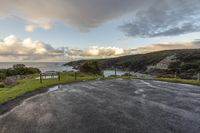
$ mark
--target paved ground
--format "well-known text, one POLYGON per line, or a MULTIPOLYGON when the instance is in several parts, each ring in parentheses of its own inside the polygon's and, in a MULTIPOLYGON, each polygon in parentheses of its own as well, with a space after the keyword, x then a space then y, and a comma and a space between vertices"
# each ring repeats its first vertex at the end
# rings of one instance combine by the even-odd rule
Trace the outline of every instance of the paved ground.
POLYGON ((63 86, 58 90, 53 89, 49 92, 32 97, 28 99, 11 111, 4 115, 0 116, 0 132, 3 133, 200 133, 200 87, 195 86, 171 83, 155 81, 133 80, 108 80, 102 81, 96 81, 82 82, 63 86))

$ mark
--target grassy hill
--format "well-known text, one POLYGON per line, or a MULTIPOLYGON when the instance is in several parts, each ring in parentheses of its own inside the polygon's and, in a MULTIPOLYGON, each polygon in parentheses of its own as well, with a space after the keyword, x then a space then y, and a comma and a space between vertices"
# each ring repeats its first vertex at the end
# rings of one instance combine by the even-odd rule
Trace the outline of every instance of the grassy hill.
MULTIPOLYGON (((191 77, 199 72, 200 72, 200 49, 184 49, 179 50, 168 50, 156 52, 149 53, 145 54, 131 55, 113 58, 105 59, 97 59, 91 60, 98 62, 99 66, 103 69, 111 69, 115 67, 115 66, 119 69, 147 73, 147 70, 148 66, 156 65, 158 63, 165 58, 170 56, 175 55, 176 59, 176 61, 172 63, 170 63, 169 68, 169 69, 164 71, 156 70, 154 71, 157 72, 167 74, 171 74, 175 72, 178 72, 180 76, 183 75, 189 75, 188 78, 193 78, 191 77)), ((64 64, 72 66, 77 67, 81 64, 88 60, 81 60, 79 61, 75 61, 64 64)))

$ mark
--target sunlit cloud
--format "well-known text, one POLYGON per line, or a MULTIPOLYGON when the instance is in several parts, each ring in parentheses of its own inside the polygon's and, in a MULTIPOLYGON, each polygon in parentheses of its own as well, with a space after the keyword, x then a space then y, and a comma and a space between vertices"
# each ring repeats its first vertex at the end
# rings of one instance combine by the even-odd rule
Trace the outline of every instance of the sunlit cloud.
POLYGON ((134 49, 131 50, 133 50, 135 54, 139 54, 152 52, 159 51, 167 50, 182 49, 199 49, 200 47, 200 41, 196 41, 198 40, 194 41, 187 41, 172 43, 165 43, 167 42, 163 43, 155 44, 144 46, 139 47, 134 49))
POLYGON ((198 40, 181 42, 171 43, 166 43, 152 44, 135 48, 128 48, 110 47, 112 46, 104 47, 93 46, 83 49, 76 49, 68 47, 54 48, 50 45, 45 43, 38 40, 32 40, 31 38, 21 39, 17 38, 14 34, 9 36, 4 38, 5 39, 0 40, 0 61, 6 62, 13 61, 67 61, 81 59, 102 58, 108 58, 121 56, 139 54, 147 53, 157 51, 176 49, 193 49, 200 48, 200 41, 198 40))
POLYGON ((142 54, 152 52, 165 50, 182 49, 195 49, 200 48, 200 41, 196 40, 197 41, 189 41, 172 43, 168 43, 152 44, 135 48, 126 48, 108 47, 102 47, 94 46, 83 50, 77 49, 71 49, 69 47, 66 53, 67 56, 73 58, 106 58, 122 56, 138 54, 142 54))
POLYGON ((33 61, 37 60, 38 61, 42 60, 44 61, 51 60, 53 61, 62 60, 64 59, 64 55, 63 50, 54 49, 51 45, 49 45, 37 40, 32 40, 31 38, 27 38, 23 40, 20 39, 13 35, 11 35, 7 37, 0 41, 0 61, 33 61))
POLYGON ((40 28, 47 30, 51 29, 51 26, 49 25, 39 25, 29 24, 31 25, 26 25, 25 30, 25 31, 29 32, 33 32, 35 29, 40 28))
POLYGON ((38 28, 43 28, 41 29, 47 30, 51 29, 51 24, 47 22, 45 23, 38 23, 36 22, 25 26, 25 31, 29 32, 33 32, 34 30, 38 28))

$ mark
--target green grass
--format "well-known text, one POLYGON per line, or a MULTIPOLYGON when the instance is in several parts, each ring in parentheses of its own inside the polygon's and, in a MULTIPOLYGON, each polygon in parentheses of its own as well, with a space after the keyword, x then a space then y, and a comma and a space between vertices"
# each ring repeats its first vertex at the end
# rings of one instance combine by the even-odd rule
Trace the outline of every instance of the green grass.
MULTIPOLYGON (((149 78, 134 76, 129 76, 131 77, 125 76, 117 76, 117 78, 130 79, 136 79, 151 80, 155 80, 164 81, 176 83, 190 84, 193 85, 200 85, 200 81, 196 80, 181 79, 171 78, 149 78)), ((109 76, 108 79, 113 79, 116 77, 113 75, 111 76, 109 76)))
MULTIPOLYGON (((69 83, 75 81, 75 76, 74 78, 74 73, 68 73, 70 72, 66 73, 61 73, 61 79, 59 82, 58 79, 44 79, 42 85, 38 79, 36 79, 36 76, 33 76, 31 79, 30 77, 26 79, 21 80, 17 85, 13 86, 7 86, 4 88, 0 88, 0 104, 13 99, 26 93, 31 92, 35 90, 44 88, 49 87, 53 85, 55 85, 65 83, 69 83)), ((78 73, 77 75, 77 79, 76 81, 85 80, 92 80, 100 77, 98 76, 94 76, 94 75, 78 73)))
POLYGON ((194 85, 200 85, 200 81, 196 80, 180 79, 170 78, 156 78, 155 80, 165 81, 177 83, 191 84, 194 85))

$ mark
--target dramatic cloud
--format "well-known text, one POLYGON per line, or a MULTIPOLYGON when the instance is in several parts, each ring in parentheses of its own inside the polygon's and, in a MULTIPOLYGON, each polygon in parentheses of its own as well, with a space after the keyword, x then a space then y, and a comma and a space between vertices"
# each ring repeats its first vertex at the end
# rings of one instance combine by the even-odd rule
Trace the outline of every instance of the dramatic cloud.
POLYGON ((170 36, 193 32, 200 31, 200 4, 199 0, 2 0, 0 6, 0 17, 4 17, 13 16, 26 20, 28 24, 24 29, 29 32, 33 32, 37 28, 50 29, 55 22, 61 22, 67 25, 72 25, 78 27, 82 31, 87 31, 91 28, 97 27, 101 24, 112 20, 116 20, 123 16, 128 15, 132 21, 120 26, 121 31, 125 32, 128 36, 145 37, 170 36))
POLYGON ((142 10, 137 11, 135 15, 133 16, 132 21, 121 26, 120 27, 121 31, 125 32, 128 36, 139 37, 147 37, 168 36, 172 36, 177 35, 194 32, 200 31, 200 4, 199 0, 157 0, 151 5, 149 7, 142 10))
POLYGON ((50 60, 53 61, 60 60, 64 60, 64 54, 62 49, 60 50, 55 49, 49 45, 39 41, 33 41, 33 40, 29 38, 22 40, 19 39, 13 35, 11 35, 7 37, 0 41, 0 61, 25 61, 23 60, 30 61, 36 61, 34 60, 41 61, 46 61, 50 60))
POLYGON ((112 20, 120 17, 139 8, 144 6, 145 3, 152 0, 123 0, 2 0, 0 7, 0 16, 16 16, 26 20, 31 23, 25 29, 32 32, 36 28, 43 28, 48 29, 50 26, 47 28, 43 25, 48 25, 55 22, 60 21, 68 25, 69 24, 77 26, 80 30, 85 31, 89 29, 97 26, 104 22, 112 20))

